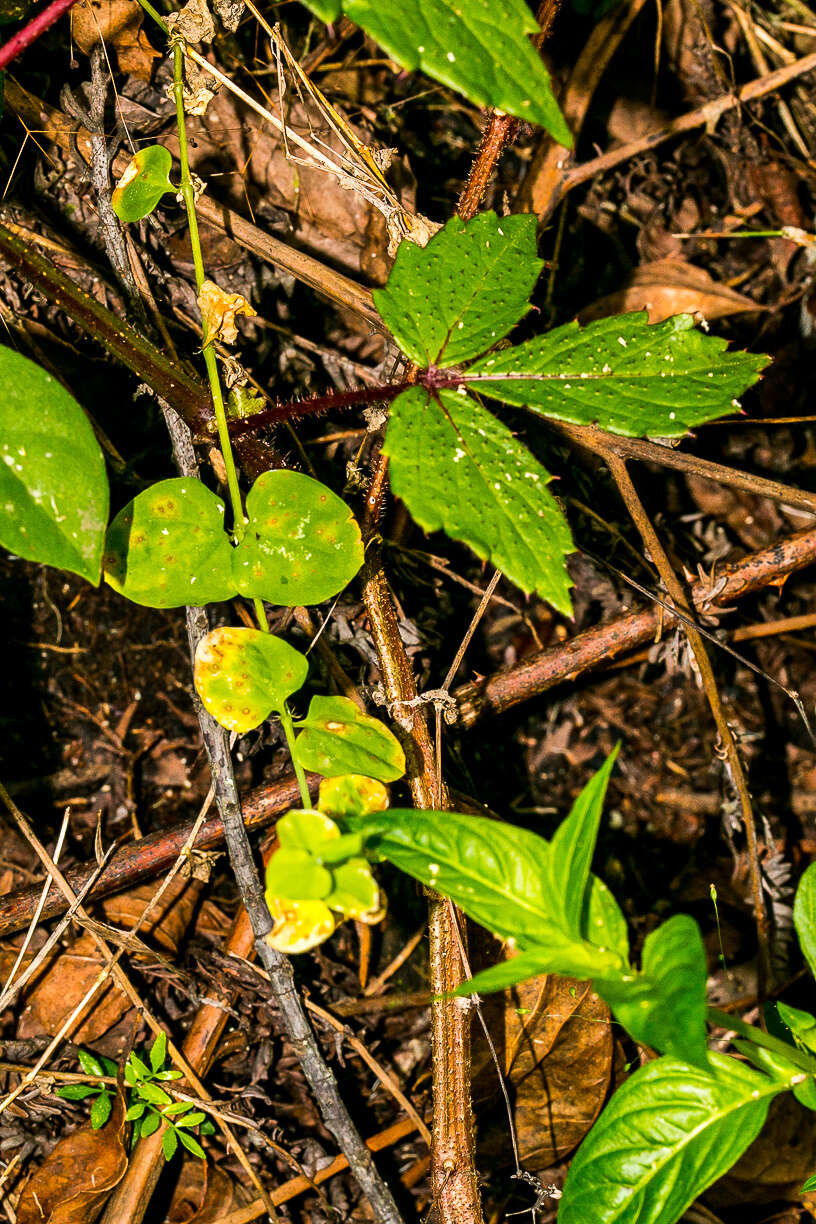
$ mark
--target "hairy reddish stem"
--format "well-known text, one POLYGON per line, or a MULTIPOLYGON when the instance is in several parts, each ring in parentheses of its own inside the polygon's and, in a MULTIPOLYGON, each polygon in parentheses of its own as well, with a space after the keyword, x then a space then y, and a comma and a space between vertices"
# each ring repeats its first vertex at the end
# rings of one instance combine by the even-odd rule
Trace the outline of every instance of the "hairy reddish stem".
POLYGON ((41 35, 78 1, 76 0, 52 0, 54 1, 39 13, 21 30, 17 31, 0 49, 0 71, 4 68, 23 51, 39 39, 41 35))

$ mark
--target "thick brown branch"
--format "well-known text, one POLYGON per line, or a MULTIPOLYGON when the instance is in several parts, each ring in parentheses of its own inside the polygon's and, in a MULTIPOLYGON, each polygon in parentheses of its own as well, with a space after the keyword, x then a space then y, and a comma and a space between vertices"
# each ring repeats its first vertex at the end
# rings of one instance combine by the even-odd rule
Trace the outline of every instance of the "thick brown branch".
MULTIPOLYGON (((652 640, 670 616, 658 605, 629 613, 611 622, 589 629, 566 642, 536 652, 515 666, 501 669, 489 677, 466 684, 454 691, 459 725, 470 728, 483 715, 500 713, 652 640)), ((790 574, 816 561, 816 529, 808 529, 748 555, 739 563, 719 568, 709 580, 695 582, 690 590, 697 612, 713 612, 752 592, 769 585, 781 585, 790 574)))

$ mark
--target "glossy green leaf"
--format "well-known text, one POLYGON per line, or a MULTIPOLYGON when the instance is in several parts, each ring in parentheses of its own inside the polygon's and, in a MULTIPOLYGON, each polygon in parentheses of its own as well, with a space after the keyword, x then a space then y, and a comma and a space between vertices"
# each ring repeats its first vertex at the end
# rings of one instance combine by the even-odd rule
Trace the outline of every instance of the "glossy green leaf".
POLYGON ((380 892, 376 881, 366 860, 362 858, 352 858, 333 869, 333 889, 325 900, 329 907, 342 913, 344 917, 352 919, 364 919, 371 915, 379 915, 380 907, 380 892))
POLYGON ((170 1104, 172 1099, 167 1092, 156 1084, 148 1081, 139 1083, 136 1088, 137 1094, 144 1100, 153 1105, 161 1106, 170 1104))
POLYGON ((637 1041, 700 1066, 707 1065, 706 1030, 706 957, 697 922, 685 915, 675 915, 647 936, 643 948, 641 972, 632 980, 628 976, 595 981, 596 990, 611 1006, 617 1018, 637 1041))
POLYGON ((181 1130, 176 1133, 182 1145, 195 1156, 203 1160, 207 1158, 201 1146, 195 1138, 185 1131, 181 1130))
POLYGON ((153 1073, 157 1072, 162 1068, 166 1058, 167 1050, 167 1033, 162 1029, 156 1036, 150 1050, 150 1063, 153 1073))
POLYGON ((810 1191, 816 1190, 816 1175, 813 1175, 807 1179, 801 1189, 801 1193, 812 1192, 810 1191))
POLYGON ((136 1102, 129 1107, 125 1115, 125 1121, 134 1121, 141 1118, 147 1108, 146 1102, 136 1102))
POLYGON ((453 899, 471 919, 536 959, 537 972, 555 972, 581 978, 618 971, 624 966, 616 952, 602 950, 585 941, 575 940, 559 928, 552 914, 546 866, 550 843, 528 831, 486 818, 446 812, 393 809, 388 812, 351 821, 351 827, 365 834, 368 851, 383 857, 424 884, 453 899))
POLYGON ((0 379, 3 389, 0 411, 0 544, 16 555, 75 573, 94 583, 99 582, 103 544, 108 512, 108 484, 102 452, 87 418, 75 399, 45 370, 7 346, 0 346, 0 379))
POLYGON ((308 7, 325 21, 335 21, 341 10, 375 39, 398 64, 410 71, 418 69, 482 106, 493 107, 545 127, 562 145, 571 146, 571 134, 554 98, 550 78, 529 37, 540 29, 523 0, 503 0, 499 9, 488 0, 304 0, 308 7))
POLYGON ((261 724, 272 711, 281 712, 287 698, 301 688, 308 672, 308 660, 282 639, 270 634, 245 628, 220 628, 210 632, 200 641, 196 651, 194 670, 195 687, 206 709, 223 726, 242 734, 261 724))
POLYGON ((790 1087, 795 1098, 807 1108, 816 1111, 816 1084, 812 1075, 806 1076, 801 1067, 795 1062, 776 1051, 757 1045, 752 1041, 733 1039, 731 1045, 755 1067, 781 1082, 785 1088, 790 1087))
POLYGON ((620 959, 622 964, 627 964, 629 957, 629 938, 626 920, 611 891, 599 877, 591 876, 589 892, 585 895, 585 908, 581 929, 583 938, 596 946, 613 951, 620 959))
POLYGON ((574 1156, 559 1206, 558 1224, 674 1224, 697 1196, 728 1170, 759 1133, 771 1099, 785 1087, 728 1057, 710 1054, 710 1072, 671 1057, 663 1057, 637 1070, 618 1090, 574 1156))
POLYGON ((581 329, 577 323, 568 324, 518 346, 482 358, 466 371, 466 383, 483 394, 513 405, 528 407, 552 418, 582 425, 596 424, 611 432, 631 436, 679 437, 692 427, 728 414, 739 408, 738 397, 756 381, 770 359, 763 355, 726 351, 727 341, 695 329, 692 315, 680 315, 650 326, 645 313, 634 313, 598 320, 581 329))
POLYGON ((812 1052, 816 1052, 816 1018, 810 1013, 791 1006, 781 1001, 777 1001, 776 1006, 778 1016, 793 1036, 794 1042, 812 1052))
POLYGON ((813 975, 816 976, 816 863, 811 863, 804 873, 799 883, 795 897, 793 911, 793 919, 801 949, 813 975))
POLYGON ((141 1120, 140 1136, 145 1138, 157 1131, 161 1123, 161 1118, 156 1112, 150 1112, 141 1120))
POLYGON ((82 1048, 78 1048, 77 1055, 82 1070, 88 1075, 96 1075, 101 1076, 105 1074, 102 1064, 96 1056, 89 1051, 82 1048))
POLYGON ((126 1067, 129 1066, 133 1074, 133 1079, 127 1082, 131 1084, 134 1084, 141 1080, 148 1079, 151 1073, 147 1065, 135 1052, 131 1052, 128 1059, 128 1063, 126 1067))
POLYGON ((598 971, 615 971, 618 967, 609 956, 585 941, 575 941, 554 926, 546 932, 548 938, 545 944, 533 944, 510 959, 501 961, 477 973, 453 992, 456 996, 485 995, 507 989, 521 982, 549 973, 590 981, 598 971))
POLYGON ((574 938, 582 939, 591 862, 594 853, 608 782, 617 754, 616 747, 576 799, 567 818, 561 822, 551 841, 547 864, 551 887, 551 907, 559 925, 574 938))
POLYGON ((350 698, 317 696, 312 699, 307 717, 294 725, 302 730, 295 743, 295 755, 303 768, 328 776, 358 773, 387 782, 398 780, 405 772, 404 753, 398 741, 381 721, 364 714, 350 698))
POLYGON ((478 556, 491 561, 526 593, 534 590, 565 615, 571 615, 570 582, 565 566, 565 556, 575 550, 565 517, 547 487, 551 477, 507 428, 471 397, 443 389, 437 398, 418 386, 400 394, 393 403, 383 451, 389 456, 392 488, 405 502, 415 520, 427 531, 442 530, 469 545, 478 556))
POLYGON ((381 781, 361 775, 352 774, 322 779, 319 787, 318 810, 336 819, 342 819, 352 816, 360 816, 387 809, 389 802, 388 790, 381 781))
POLYGON ((150 607, 169 608, 190 604, 199 605, 226 600, 237 592, 231 571, 233 552, 224 528, 224 502, 197 480, 190 478, 172 478, 155 484, 138 495, 119 512, 111 524, 105 546, 105 578, 114 589, 134 602, 150 607))
POLYGON ((83 1100, 92 1095, 97 1095, 101 1089, 85 1084, 69 1084, 60 1088, 56 1091, 56 1095, 63 1099, 78 1101, 83 1100))
POLYGON ((455 216, 422 248, 412 242, 401 243, 386 286, 373 292, 375 305, 403 352, 421 367, 453 366, 477 356, 498 342, 530 309, 529 299, 543 264, 537 257, 536 218, 529 214, 500 218, 488 211, 466 222, 455 216))
POLYGON ((335 821, 319 810, 306 809, 304 810, 292 810, 281 817, 276 826, 276 833, 281 847, 294 850, 303 850, 314 854, 329 840, 338 840, 341 832, 335 821))
POLYGON ((153 212, 164 194, 171 192, 175 194, 179 189, 168 179, 172 164, 172 155, 163 145, 153 145, 142 148, 134 154, 112 193, 112 205, 117 217, 124 223, 136 222, 153 212))
POLYGON ((307 850, 291 849, 282 846, 271 858, 266 868, 266 889, 267 893, 283 900, 326 900, 333 889, 333 874, 323 866, 307 850))
POLYGON ((98 1130, 105 1126, 111 1114, 113 1099, 109 1093, 105 1092, 98 1095, 91 1108, 90 1114, 90 1118, 92 1129, 98 1130))
POLYGON ((166 1161, 170 1161, 176 1152, 178 1145, 178 1133, 172 1128, 168 1127, 162 1135, 162 1150, 166 1161))
POLYGON ((257 479, 246 499, 248 524, 240 545, 232 553, 232 568, 235 585, 241 594, 288 606, 317 604, 335 595, 348 584, 362 565, 363 551, 360 529, 349 508, 334 492, 318 481, 297 472, 278 470, 264 473, 257 479))

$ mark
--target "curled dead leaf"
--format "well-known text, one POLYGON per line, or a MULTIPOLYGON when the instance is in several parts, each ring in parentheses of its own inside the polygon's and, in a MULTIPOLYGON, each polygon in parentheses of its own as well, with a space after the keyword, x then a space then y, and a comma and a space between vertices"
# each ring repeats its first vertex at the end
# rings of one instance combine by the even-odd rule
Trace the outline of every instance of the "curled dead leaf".
MULTIPOLYGON (((613 1043, 609 1010, 587 983, 546 974, 490 998, 482 1005, 503 1071, 512 1086, 515 1122, 521 1163, 532 1171, 550 1167, 576 1148, 596 1120, 608 1093, 612 1069, 613 1043)), ((483 1040, 474 1043, 474 1098, 486 1110, 480 1128, 480 1148, 483 1155, 509 1160, 506 1115, 493 1109, 497 1096, 496 1069, 483 1040)))
POLYGON ((581 324, 620 313, 647 310, 650 323, 656 323, 678 314, 689 313, 710 320, 750 311, 759 311, 765 309, 745 296, 714 280, 707 271, 681 260, 665 259, 639 265, 623 288, 594 302, 579 315, 581 324))
POLYGON ((25 1185, 17 1207, 17 1224, 92 1224, 99 1214, 109 1193, 120 1181, 126 1171, 128 1160, 124 1139, 125 1125, 125 1109, 121 1094, 117 1092, 109 1120, 104 1127, 94 1131, 89 1121, 61 1140, 25 1185))
POLYGON ((165 1220, 165 1224, 214 1224, 245 1204, 248 1197, 242 1187, 212 1163, 186 1157, 184 1161, 165 1220))
POLYGON ((215 24, 205 0, 188 0, 181 10, 168 16, 167 25, 172 31, 180 33, 187 43, 211 43, 215 35, 215 24))
POLYGON ((120 70, 146 80, 150 79, 154 60, 161 56, 150 43, 143 29, 144 13, 137 0, 80 0, 71 11, 71 35, 81 51, 88 55, 99 41, 115 50, 120 70))
POLYGON ((198 301, 205 327, 207 344, 219 338, 225 343, 232 344, 237 340, 236 315, 241 314, 250 317, 257 313, 244 296, 238 293, 228 293, 211 280, 205 280, 202 285, 198 301))

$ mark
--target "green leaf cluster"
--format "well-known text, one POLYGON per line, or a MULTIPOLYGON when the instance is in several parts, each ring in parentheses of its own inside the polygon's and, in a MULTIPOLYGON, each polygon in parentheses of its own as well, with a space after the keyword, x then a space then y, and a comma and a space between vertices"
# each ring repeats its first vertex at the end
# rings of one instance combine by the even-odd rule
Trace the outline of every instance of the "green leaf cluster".
POLYGON ((693 426, 734 411, 738 397, 756 380, 768 359, 761 355, 725 352, 725 341, 696 331, 692 317, 684 314, 652 326, 643 313, 600 320, 581 328, 574 322, 512 347, 501 347, 507 334, 531 309, 529 299, 542 265, 537 256, 535 217, 481 214, 467 222, 454 217, 424 248, 402 243, 386 287, 374 292, 375 305, 406 356, 421 368, 416 384, 394 398, 386 439, 392 485, 418 523, 428 531, 442 529, 494 563, 524 591, 536 591, 566 615, 571 611, 565 558, 574 550, 567 521, 548 486, 552 477, 510 429, 483 406, 478 396, 525 408, 545 417, 629 435, 680 436, 693 426))
POLYGON ((124 1068, 124 1079, 130 1090, 130 1103, 125 1116, 126 1121, 133 1123, 132 1145, 141 1137, 147 1137, 155 1132, 163 1125, 162 1148, 165 1160, 169 1161, 181 1146, 200 1159, 206 1159, 203 1148, 191 1131, 197 1128, 200 1134, 212 1133, 214 1128, 204 1113, 189 1102, 174 1099, 161 1084, 182 1078, 182 1073, 167 1066, 167 1036, 162 1030, 156 1037, 151 1047, 147 1062, 133 1051, 129 1055, 124 1068))
MULTIPOLYGON (((111 1114, 115 1093, 111 1086, 103 1082, 95 1083, 76 1083, 68 1084, 57 1090, 56 1095, 63 1099, 79 1101, 94 1097, 89 1116, 93 1130, 101 1129, 107 1122, 111 1114)), ((116 1076, 118 1069, 117 1064, 111 1060, 101 1056, 97 1056, 80 1047, 76 1052, 82 1070, 88 1077, 103 1076, 116 1076)))

